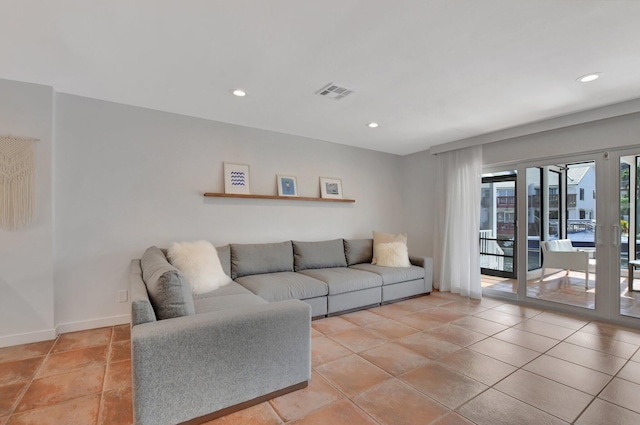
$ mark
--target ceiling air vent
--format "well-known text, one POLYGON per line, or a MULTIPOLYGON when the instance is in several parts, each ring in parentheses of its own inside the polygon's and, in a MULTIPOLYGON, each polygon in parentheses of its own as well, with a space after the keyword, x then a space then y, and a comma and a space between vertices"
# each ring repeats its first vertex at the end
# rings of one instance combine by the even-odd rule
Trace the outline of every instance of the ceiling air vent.
POLYGON ((353 93, 353 90, 351 90, 333 83, 329 83, 322 88, 316 92, 316 94, 337 100, 339 100, 353 93))

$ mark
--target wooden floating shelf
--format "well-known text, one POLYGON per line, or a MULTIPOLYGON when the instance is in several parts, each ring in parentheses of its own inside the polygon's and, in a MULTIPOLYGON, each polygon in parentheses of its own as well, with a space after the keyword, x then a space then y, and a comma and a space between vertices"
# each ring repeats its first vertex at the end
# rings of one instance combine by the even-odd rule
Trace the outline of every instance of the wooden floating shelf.
POLYGON ((203 194, 206 197, 236 198, 255 199, 287 200, 298 201, 328 202, 349 203, 354 203, 357 202, 353 199, 344 199, 322 198, 303 197, 285 196, 260 195, 242 194, 235 194, 217 193, 207 192, 203 194))

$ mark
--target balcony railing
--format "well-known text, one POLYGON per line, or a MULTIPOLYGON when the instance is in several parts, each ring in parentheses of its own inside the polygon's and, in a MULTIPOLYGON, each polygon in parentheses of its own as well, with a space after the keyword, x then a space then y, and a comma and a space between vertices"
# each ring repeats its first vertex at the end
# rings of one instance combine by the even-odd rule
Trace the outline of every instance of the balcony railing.
POLYGON ((481 268, 496 270, 504 270, 504 251, 499 246, 495 238, 492 230, 480 230, 480 264, 481 268))
POLYGON ((515 207, 515 196, 498 196, 496 199, 497 207, 500 208, 511 208, 515 207))
MULTIPOLYGON (((551 194, 549 197, 549 209, 558 209, 559 205, 559 195, 555 194, 551 194)), ((540 199, 540 195, 530 195, 529 198, 529 207, 536 208, 540 208, 541 204, 540 199)), ((567 208, 575 208, 577 205, 577 194, 567 194, 567 208)))

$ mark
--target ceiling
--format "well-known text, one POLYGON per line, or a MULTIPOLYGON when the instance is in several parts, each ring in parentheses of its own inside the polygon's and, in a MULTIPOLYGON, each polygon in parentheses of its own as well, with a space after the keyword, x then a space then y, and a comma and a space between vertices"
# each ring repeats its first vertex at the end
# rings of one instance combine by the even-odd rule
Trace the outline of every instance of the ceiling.
POLYGON ((420 151, 436 145, 640 97, 640 1, 594 0, 212 0, 161 1, 157 0, 0 0, 0 78, 50 85, 61 92, 269 130, 402 155, 420 151), (355 91, 342 100, 327 99, 314 93, 331 81, 355 91), (577 83, 578 76, 601 71, 601 78, 591 83, 577 83), (230 90, 242 88, 249 94, 242 98, 231 95, 230 90), (372 121, 380 123, 375 130, 365 125, 372 121))

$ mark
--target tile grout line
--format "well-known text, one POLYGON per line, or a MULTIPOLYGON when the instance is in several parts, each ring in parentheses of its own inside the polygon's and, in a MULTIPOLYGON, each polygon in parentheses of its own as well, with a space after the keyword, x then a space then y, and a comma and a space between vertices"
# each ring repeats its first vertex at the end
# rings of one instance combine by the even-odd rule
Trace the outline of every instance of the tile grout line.
MULTIPOLYGON (((391 377, 377 384, 363 390, 350 397, 337 387, 326 377, 321 373, 313 368, 331 387, 340 393, 344 398, 348 400, 361 411, 365 413, 369 417, 377 424, 382 424, 375 419, 372 415, 361 407, 354 399, 354 398, 363 393, 394 379, 411 389, 426 397, 430 400, 448 410, 442 415, 431 422, 433 423, 445 416, 454 411, 443 404, 417 389, 413 387, 399 377, 388 372, 360 355, 360 353, 379 347, 385 344, 394 342, 404 338, 403 336, 395 340, 389 340, 382 344, 357 352, 356 352, 345 346, 347 350, 351 351, 351 354, 356 356, 370 365, 382 371, 391 377)), ((315 412, 339 400, 337 400, 312 411, 315 412)), ((397 323, 403 324, 389 317, 383 316, 384 319, 391 320, 397 323)), ((419 333, 427 333, 423 330, 415 329, 418 331, 411 335, 419 333)), ((417 366, 419 367, 403 372, 404 374, 417 369, 423 366, 417 366)), ((421 356, 426 358, 430 362, 436 362, 434 360, 416 353, 421 356)), ((367 329, 363 325, 353 324, 363 329, 367 329)), ((331 361, 318 365, 321 366, 324 364, 331 363, 331 361)), ((333 338, 329 338, 341 345, 338 341, 333 340, 333 338)), ((323 335, 326 337, 330 337, 330 335, 323 335)), ((420 310, 416 312, 424 311, 425 310, 420 310)), ((407 315, 417 313, 414 312, 407 315)))
MULTIPOLYGON (((267 404, 268 408, 269 409, 273 412, 280 421, 281 424, 280 425, 286 424, 286 423, 282 417, 280 415, 276 409, 272 406, 270 402, 272 400, 267 400, 265 403, 267 404)), ((206 423, 204 424, 206 425, 206 423)))
MULTIPOLYGON (((486 354, 475 352, 482 355, 483 355, 510 365, 511 366, 516 367, 516 369, 502 378, 497 381, 479 393, 456 408, 454 411, 469 420, 470 419, 462 415, 459 411, 463 406, 480 396, 491 389, 497 391, 506 396, 512 398, 521 402, 535 409, 557 418, 564 421, 563 419, 556 416, 531 404, 512 396, 512 395, 505 393, 494 387, 516 373, 521 370, 534 374, 542 378, 549 379, 541 375, 536 374, 523 368, 527 365, 546 354, 549 351, 577 332, 589 323, 589 322, 573 332, 562 340, 558 340, 546 336, 533 333, 522 329, 515 328, 520 324, 532 319, 537 316, 547 311, 548 310, 544 310, 539 313, 529 318, 525 316, 518 316, 526 320, 512 325, 506 325, 499 322, 493 322, 508 326, 505 330, 499 332, 489 337, 495 337, 495 335, 510 329, 514 329, 518 330, 535 335, 553 339, 557 341, 553 346, 542 352, 538 352, 539 354, 537 356, 525 363, 520 366, 516 366, 502 361, 491 356, 487 356, 486 354)), ((537 351, 524 346, 507 341, 501 340, 502 341, 513 345, 519 347, 528 349, 531 351, 537 351)), ((579 390, 551 379, 550 380, 557 383, 579 391, 579 390)), ((588 405, 596 398, 590 394, 587 394, 593 398, 588 405)), ((576 417, 576 421, 578 419, 584 410, 576 417)), ((501 306, 497 306, 492 308, 493 309, 500 307, 501 306)), ((510 314, 512 313, 502 312, 506 314, 510 314)), ((467 378, 473 379, 471 376, 467 378)), ((488 319, 484 319, 487 320, 492 320, 488 319)), ((466 347, 464 348, 471 349, 466 347)))
MULTIPOLYGON (((569 386, 529 371, 523 368, 528 364, 545 354, 546 353, 541 353, 541 354, 527 363, 517 369, 494 384, 489 388, 501 393, 506 396, 512 398, 537 410, 545 413, 564 422, 568 422, 563 419, 524 400, 522 400, 495 387, 497 385, 505 380, 509 377, 522 370, 540 377, 544 379, 548 379, 551 381, 575 390, 581 391, 569 386)), ((593 399, 587 404, 589 405, 595 398, 592 394, 587 394, 593 399)), ((577 416, 575 420, 579 418, 583 411, 577 416)))
POLYGON ((100 397, 99 406, 96 418, 95 424, 98 425, 100 422, 104 407, 104 399, 105 389, 107 381, 107 376, 110 370, 111 365, 110 358, 113 347, 112 346, 114 341, 115 335, 115 327, 112 325, 110 339, 107 351, 106 359, 104 377, 103 375, 102 389, 100 393, 100 397))
POLYGON ((619 407, 628 410, 632 410, 620 405, 617 403, 607 400, 600 398, 599 397, 602 392, 613 382, 615 378, 617 378, 625 381, 634 383, 633 381, 629 381, 623 378, 618 377, 618 374, 631 362, 632 362, 631 358, 640 351, 640 346, 630 358, 626 360, 625 364, 613 375, 611 377, 608 381, 597 394, 589 405, 590 405, 597 399, 610 403, 619 407))
MULTIPOLYGON (((43 360, 39 367, 35 370, 33 375, 17 399, 13 406, 9 411, 9 413, 6 418, 8 424, 12 417, 16 413, 15 411, 35 380, 39 372, 43 367, 46 361, 52 353, 53 349, 57 343, 60 335, 57 335, 47 353, 42 356, 37 357, 43 357, 43 360)), ((34 409, 28 409, 24 411, 25 412, 34 409)), ((18 412, 18 414, 23 413, 23 412, 18 412)))
MULTIPOLYGON (((444 407, 448 411, 445 415, 451 412, 455 412, 455 410, 448 407, 419 390, 420 389, 415 388, 403 380, 398 376, 396 376, 386 371, 360 355, 360 352, 354 352, 347 347, 345 347, 358 357, 375 367, 382 370, 391 376, 390 380, 391 379, 396 379, 400 382, 404 384, 438 404, 444 407)), ((468 346, 475 344, 473 343, 466 346, 462 345, 449 341, 430 333, 429 331, 436 328, 449 324, 453 324, 454 321, 460 319, 456 319, 452 321, 444 322, 436 327, 424 330, 413 327, 410 325, 405 325, 417 330, 416 334, 417 333, 422 333, 441 339, 444 341, 451 343, 460 347, 460 349, 468 349, 468 346)), ((424 309, 415 311, 416 312, 407 313, 407 316, 421 312, 430 310, 434 308, 442 308, 450 304, 455 304, 455 301, 450 301, 439 305, 435 305, 432 307, 428 307, 424 309)), ((437 364, 452 370, 448 365, 440 363, 437 359, 433 359, 424 356, 418 353, 415 353, 425 358, 431 363, 437 364)), ((477 332, 466 328, 460 327, 461 329, 476 333, 483 336, 482 340, 476 341, 476 343, 486 339, 494 335, 488 335, 477 332)), ((457 310, 453 306, 450 308, 463 315, 466 317, 472 316, 478 313, 468 313, 457 310)), ((386 316, 382 316, 384 319, 391 320, 397 323, 404 324, 394 318, 390 318, 386 316)), ((403 375, 412 371, 419 369, 424 366, 419 366, 415 368, 407 371, 402 372, 403 375)), ((354 395, 354 397, 370 389, 382 384, 380 383, 359 393, 354 395)), ((405 338, 407 337, 401 337, 394 340, 390 340, 385 343, 394 342, 405 338)), ((467 378, 475 381, 481 384, 486 386, 487 385, 463 374, 467 378)), ((491 308, 486 308, 482 311, 486 311, 504 304, 500 304, 491 308)), ((364 325, 353 323, 357 326, 366 329, 364 325)), ((385 344, 381 344, 370 348, 371 349, 378 347, 385 344)), ((480 394, 490 388, 488 385, 487 389, 483 390, 480 394)), ((516 325, 512 325, 506 328, 508 329, 511 327, 516 325)), ((342 391, 337 388, 335 388, 343 394, 342 391)), ((405 347, 411 351, 414 351, 409 348, 405 347)), ((330 337, 330 334, 324 336, 330 337)), ((388 380, 384 381, 383 383, 388 381, 388 380)), ((340 342, 333 340, 338 343, 340 342)), ((375 314, 379 313, 373 312, 375 314)), ((363 350, 363 352, 368 350, 363 350)), ((346 397, 350 399, 352 398, 346 397)), ((319 373, 318 371, 315 372, 319 373)))
MULTIPOLYGON (((46 362, 51 356, 56 354, 82 350, 89 348, 98 347, 98 345, 92 345, 87 347, 83 347, 59 351, 60 352, 54 353, 53 351, 59 341, 61 334, 55 338, 46 355, 36 357, 44 357, 44 360, 35 372, 24 391, 16 402, 12 411, 6 418, 8 422, 16 414, 20 414, 61 404, 77 399, 86 397, 93 394, 87 394, 67 400, 60 401, 36 407, 19 412, 15 412, 20 402, 28 390, 37 379, 42 379, 76 371, 84 368, 78 368, 39 378, 37 376, 40 371, 44 366, 46 362)), ((110 326, 111 332, 107 353, 107 357, 104 365, 105 369, 105 373, 103 377, 103 386, 101 391, 94 394, 100 396, 101 401, 96 419, 96 425, 99 420, 100 409, 102 405, 102 396, 104 392, 104 385, 106 378, 106 369, 109 357, 111 346, 111 341, 114 335, 114 326, 110 326)))
MULTIPOLYGON (((331 402, 321 406, 306 413, 305 416, 299 418, 293 419, 285 423, 284 420, 279 414, 278 416, 284 423, 289 424, 302 419, 335 403, 341 400, 347 400, 350 402, 369 417, 377 424, 382 425, 379 421, 375 420, 370 414, 363 409, 350 397, 345 393, 326 377, 319 372, 320 371, 315 370, 316 374, 321 378, 333 389, 338 392, 342 396, 337 400, 331 402)), ((384 381, 358 393, 353 396, 354 397, 362 393, 383 383, 388 381, 389 379, 384 381)), ((351 352, 353 353, 350 355, 357 355, 359 354, 351 352)), ((269 405, 273 408, 269 400, 269 405)), ((316 368, 312 368, 313 371, 316 368)), ((366 361, 366 359, 362 359, 366 361)), ((372 365, 376 367, 378 366, 372 365)))
MULTIPOLYGON (((481 392, 476 395, 459 406, 457 407, 455 411, 467 420, 472 421, 470 419, 460 413, 459 411, 462 407, 483 394, 492 389, 506 396, 523 403, 537 410, 545 413, 566 423, 563 419, 556 416, 531 404, 519 399, 494 387, 516 373, 521 370, 523 370, 527 372, 532 373, 523 368, 532 362, 541 357, 548 351, 559 344, 565 340, 559 340, 557 344, 543 352, 540 352, 538 356, 525 363, 521 366, 510 365, 517 368, 510 373, 489 386, 481 392)), ((521 330, 518 328, 514 328, 520 323, 509 326, 505 331, 509 329, 516 329, 521 330)), ((528 347, 523 347, 517 344, 514 344, 507 341, 503 341, 513 345, 524 348, 528 347)), ((576 417, 576 421, 582 413, 582 412, 576 417)), ((539 335, 530 332, 528 332, 534 335, 539 335)), ((566 337, 568 338, 571 335, 573 335, 573 333, 566 337)), ((501 361, 503 360, 496 359, 495 360, 501 361)), ((530 320, 526 319, 523 321, 530 320)), ((555 383, 556 381, 551 380, 555 383)), ((543 336, 542 334, 538 336, 543 336)), ((535 351, 534 349, 530 351, 535 351)), ((485 355, 487 354, 479 353, 485 355)), ((538 376, 544 377, 536 374, 538 376)), ((494 358, 489 356, 487 357, 494 358)))
MULTIPOLYGON (((551 350, 558 345, 563 342, 600 353, 609 355, 613 357, 621 358, 610 353, 603 352, 598 350, 580 346, 566 341, 569 338, 580 331, 594 321, 589 321, 582 326, 550 348, 535 358, 523 365, 513 372, 491 386, 491 388, 509 377, 520 370, 524 370, 535 375, 580 392, 592 398, 581 411, 577 415, 571 423, 575 423, 586 411, 598 397, 617 376, 622 369, 628 364, 635 353, 640 352, 639 346, 631 357, 627 359, 624 365, 613 375, 608 374, 598 370, 547 354, 547 352, 551 350), (555 380, 524 369, 525 366, 531 363, 545 354, 562 361, 566 361, 575 365, 583 367, 610 376, 607 382, 602 387, 596 395, 589 394, 581 390, 555 380)), ((563 419, 551 413, 541 409, 523 400, 521 400, 496 388, 493 389, 505 395, 520 401, 536 409, 544 412, 552 416, 564 421, 563 419)), ((626 410, 631 410, 614 402, 612 402, 603 399, 599 399, 612 404, 626 410)), ((596 336, 608 338, 605 336, 597 335, 596 336)))
MULTIPOLYGON (((430 423, 434 423, 443 417, 451 413, 455 413, 468 420, 472 422, 471 420, 459 414, 460 413, 455 411, 467 402, 459 406, 455 409, 450 408, 439 401, 434 399, 420 390, 414 387, 407 382, 406 382, 399 376, 394 375, 381 368, 365 358, 360 355, 361 352, 355 352, 347 347, 346 348, 361 359, 373 366, 387 373, 391 378, 364 390, 356 394, 352 397, 350 397, 345 394, 338 388, 334 386, 334 384, 328 381, 332 386, 334 388, 342 394, 360 409, 364 410, 352 399, 360 394, 361 394, 385 383, 391 380, 395 379, 402 384, 415 391, 437 404, 443 407, 446 411, 443 415, 437 418, 430 423)), ((462 375, 469 379, 473 380, 483 385, 488 386, 485 389, 471 399, 469 401, 478 396, 486 391, 492 387, 485 384, 463 374, 462 375)), ((427 335, 433 336, 437 338, 443 339, 428 332, 431 329, 425 330, 413 328, 417 330, 417 331, 414 335, 417 333, 423 333, 427 335)), ((424 356, 418 353, 415 353, 421 356, 426 358, 429 362, 434 364, 441 365, 438 359, 433 359, 424 356)), ((492 336, 487 335, 477 332, 470 330, 469 331, 477 333, 485 337, 480 340, 482 341, 492 336)), ((468 346, 462 346, 458 344, 442 339, 444 341, 449 342, 460 347, 460 349, 468 349, 468 346)), ((406 374, 414 370, 420 369, 420 368, 425 366, 419 366, 415 368, 404 372, 403 371, 402 375, 406 374)), ((435 328, 453 323, 450 321, 448 322, 443 322, 442 325, 436 326, 435 328)), ((395 342, 402 339, 406 337, 401 337, 396 340, 391 340, 385 343, 395 342)), ((418 312, 428 310, 432 308, 428 308, 426 309, 407 314, 410 315, 418 312)), ((319 373, 326 381, 327 379, 326 377, 316 370, 316 373, 319 373)), ((385 316, 384 318, 390 320, 397 322, 395 319, 389 318, 385 316)), ((465 313, 460 313, 466 316, 471 316, 471 314, 465 313)), ((371 349, 378 347, 385 344, 381 344, 370 348, 371 349)), ((363 325, 354 324, 360 327, 366 329, 363 325)), ((447 366, 448 365, 443 365, 443 367, 447 367, 449 370, 454 370, 447 366)), ((414 351, 409 348, 405 347, 411 351, 414 351)), ((331 334, 327 335, 324 335, 330 337, 331 334)), ((340 342, 333 340, 338 343, 340 342)), ((508 330, 511 326, 507 328, 508 330)), ((467 330, 469 329, 461 328, 467 330)), ((332 340, 334 338, 329 338, 332 340)), ((363 352, 368 350, 363 350, 363 352)))
MULTIPOLYGON (((511 366, 515 367, 516 369, 502 378, 495 382, 491 385, 487 385, 487 388, 482 391, 459 406, 455 409, 456 413, 470 421, 472 420, 463 415, 459 411, 462 407, 478 397, 492 389, 514 399, 529 405, 529 404, 522 401, 508 394, 507 394, 494 387, 498 384, 519 371, 525 366, 543 355, 545 352, 541 353, 533 359, 526 363, 521 366, 516 366, 503 361, 499 359, 495 359, 494 357, 481 353, 471 350, 477 353, 502 362, 511 366)), ((514 327, 530 319, 520 316, 525 319, 521 322, 511 325, 505 325, 507 328, 492 335, 486 338, 487 339, 507 330, 512 329, 519 329, 514 327)), ((503 341, 519 347, 526 348, 512 343, 508 341, 503 341)), ((550 414, 534 406, 530 406, 545 413, 550 414)), ((491 309, 494 309, 501 306, 496 306, 491 309)), ((495 322, 493 323, 498 323, 504 325, 503 323, 495 322)), ((511 314, 509 313, 505 312, 505 314, 511 314)), ((488 318, 483 320, 489 320, 488 318)), ((538 335, 536 334, 532 333, 534 335, 538 335)), ((559 340, 558 344, 561 342, 559 340)), ((530 351, 535 351, 534 349, 530 351)), ((545 311, 542 311, 540 314, 545 311)), ((468 377, 472 379, 474 378, 468 377)))

